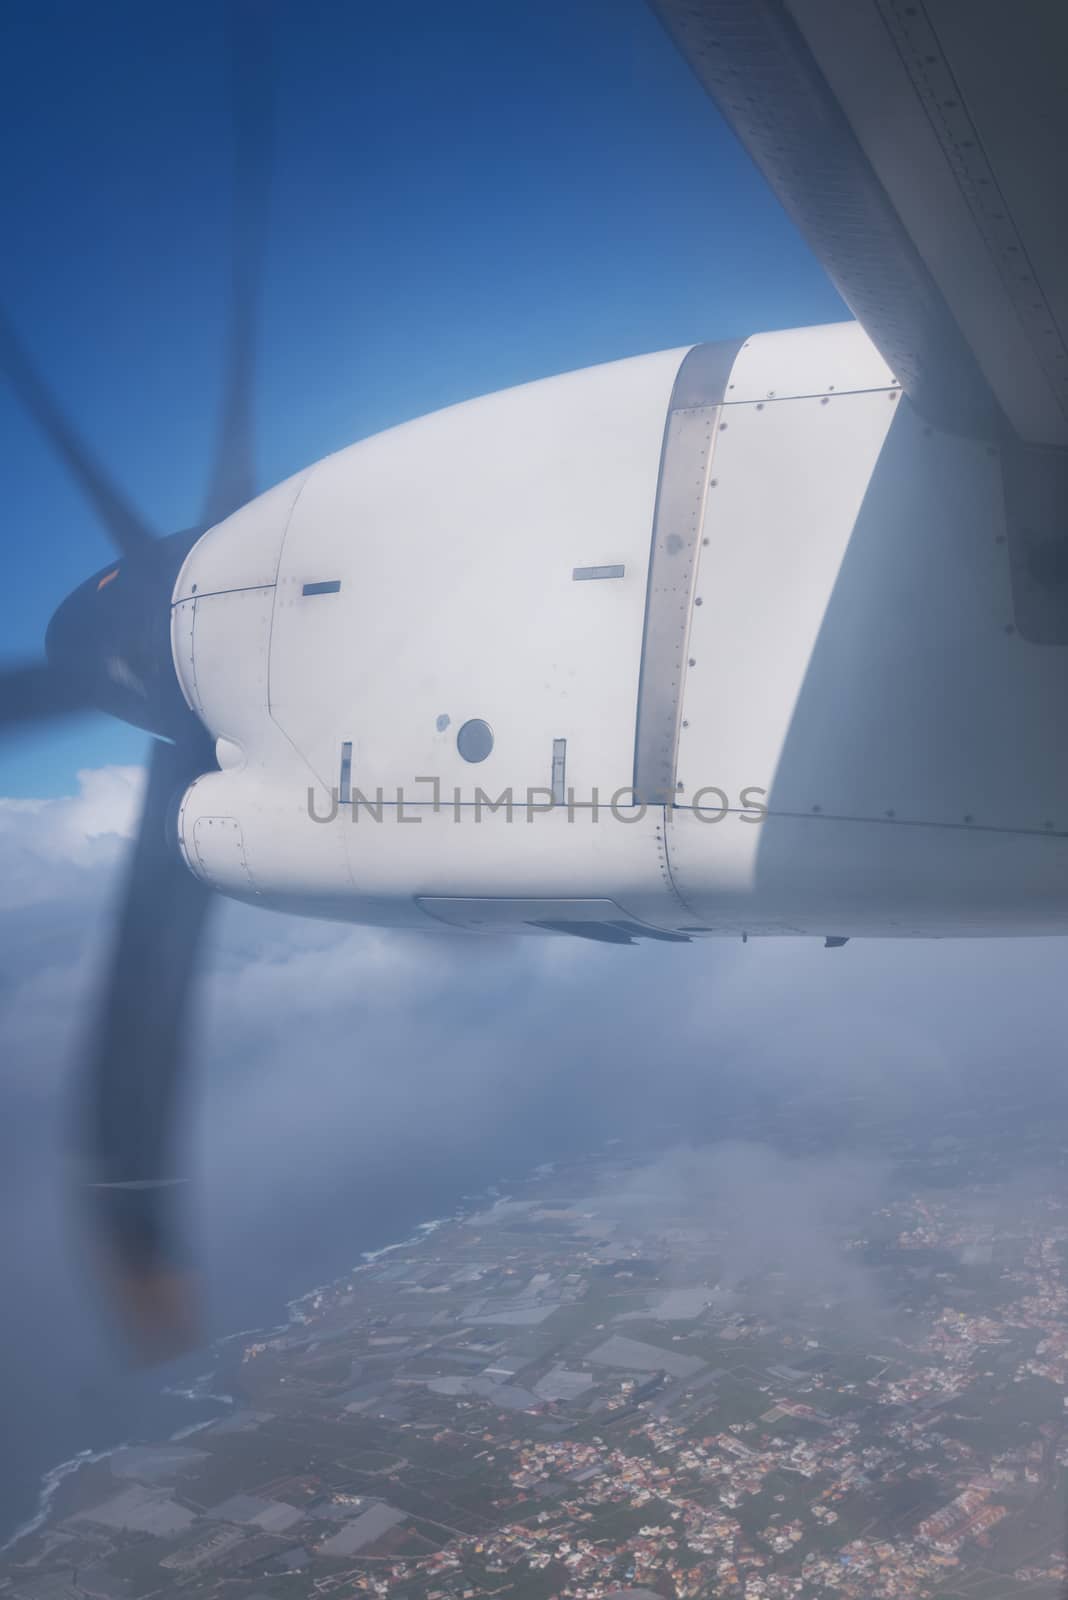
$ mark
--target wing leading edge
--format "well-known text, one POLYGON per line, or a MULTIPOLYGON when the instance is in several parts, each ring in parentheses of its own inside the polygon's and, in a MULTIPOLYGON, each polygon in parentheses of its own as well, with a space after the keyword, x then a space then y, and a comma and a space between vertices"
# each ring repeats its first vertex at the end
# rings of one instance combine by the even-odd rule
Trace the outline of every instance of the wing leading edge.
POLYGON ((981 436, 1012 434, 1027 444, 1068 447, 1068 215, 1060 167, 1068 139, 1068 107, 1059 66, 1068 54, 1068 12, 1054 0, 1034 0, 1015 11, 993 0, 698 0, 650 0, 678 47, 826 268, 840 292, 920 410, 938 425, 981 436))

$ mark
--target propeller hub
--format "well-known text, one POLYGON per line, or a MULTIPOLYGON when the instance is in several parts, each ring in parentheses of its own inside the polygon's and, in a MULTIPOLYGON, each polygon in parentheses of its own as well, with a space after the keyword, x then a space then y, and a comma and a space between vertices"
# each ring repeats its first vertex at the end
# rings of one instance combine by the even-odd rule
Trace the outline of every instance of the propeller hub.
POLYGON ((142 554, 127 556, 111 563, 73 590, 56 610, 48 626, 45 643, 49 666, 94 706, 122 720, 157 734, 174 737, 188 727, 190 715, 175 674, 170 636, 171 595, 180 566, 202 531, 196 528, 160 540, 142 554))

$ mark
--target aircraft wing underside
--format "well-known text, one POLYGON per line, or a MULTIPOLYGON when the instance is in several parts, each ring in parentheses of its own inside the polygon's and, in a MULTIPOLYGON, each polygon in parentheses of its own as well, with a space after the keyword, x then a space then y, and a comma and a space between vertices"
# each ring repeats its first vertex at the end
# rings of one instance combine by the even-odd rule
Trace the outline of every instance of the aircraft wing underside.
POLYGON ((1014 8, 989 0, 655 0, 653 5, 691 66, 827 269, 840 292, 920 410, 938 425, 974 434, 1013 435, 1028 445, 1068 447, 1068 209, 1063 202, 1063 162, 1068 143, 1068 99, 1064 92, 1064 64, 1068 51, 1068 9, 1052 0, 1029 0, 1014 8))

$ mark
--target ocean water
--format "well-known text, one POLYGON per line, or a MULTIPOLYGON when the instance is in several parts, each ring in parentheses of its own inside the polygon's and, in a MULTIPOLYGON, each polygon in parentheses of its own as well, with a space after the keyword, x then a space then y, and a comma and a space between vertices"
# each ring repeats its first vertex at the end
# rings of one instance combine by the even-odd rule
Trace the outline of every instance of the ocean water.
MULTIPOLYGON (((389 1251, 498 1192, 503 1157, 512 1173, 523 1169, 520 1152, 497 1151, 488 1153, 484 1170, 408 1176, 387 1199, 378 1191, 374 1208, 352 1208, 363 1223, 299 1232, 269 1253, 259 1272, 240 1271, 229 1276, 230 1294, 215 1318, 220 1333, 213 1346, 163 1370, 130 1373, 107 1367, 86 1372, 80 1356, 77 1328, 69 1329, 70 1359, 65 1361, 53 1327, 46 1356, 6 1407, 4 1448, 0 1465, 0 1544, 7 1543, 44 1521, 59 1485, 85 1462, 102 1459, 120 1444, 187 1437, 229 1411, 234 1399, 220 1390, 216 1376, 228 1342, 287 1324, 300 1316, 300 1301, 359 1263, 389 1251)), ((18 1350, 25 1359, 28 1328, 18 1350)))

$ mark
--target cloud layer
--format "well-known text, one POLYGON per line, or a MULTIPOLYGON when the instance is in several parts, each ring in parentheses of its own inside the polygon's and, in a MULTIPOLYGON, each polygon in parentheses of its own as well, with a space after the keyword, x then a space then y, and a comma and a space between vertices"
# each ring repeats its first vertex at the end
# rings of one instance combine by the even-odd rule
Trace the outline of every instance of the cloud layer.
MULTIPOLYGON (((327 1262, 343 1263, 481 1182, 609 1137, 639 1133, 655 1146, 743 1139, 748 1188, 767 1197, 761 1216, 816 1220, 835 1200, 835 1185, 885 1128, 934 1107, 966 1103, 973 1074, 1004 1073, 1020 1084, 1061 1079, 1068 1006, 1062 943, 858 944, 827 952, 815 940, 614 948, 565 939, 487 942, 447 934, 405 935, 303 922, 220 903, 199 1001, 187 1133, 198 1178, 193 1232, 208 1269, 215 1326, 235 1326, 250 1308, 299 1289, 327 1262), (791 1164, 771 1147, 804 1107, 817 1108, 822 1167, 791 1164)), ((93 993, 109 948, 111 917, 142 778, 136 768, 81 773, 79 795, 51 801, 0 801, 0 1048, 7 1103, 0 1133, 0 1279, 17 1308, 0 1340, 0 1365, 22 1389, 29 1426, 43 1398, 39 1328, 46 1325, 59 1369, 115 1370, 114 1347, 79 1264, 64 1163, 74 1083, 93 993)), ((676 1186, 712 1181, 680 1165, 676 1186)), ((762 1250, 759 1228, 745 1249, 762 1250)))

